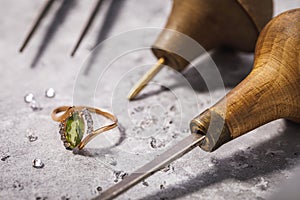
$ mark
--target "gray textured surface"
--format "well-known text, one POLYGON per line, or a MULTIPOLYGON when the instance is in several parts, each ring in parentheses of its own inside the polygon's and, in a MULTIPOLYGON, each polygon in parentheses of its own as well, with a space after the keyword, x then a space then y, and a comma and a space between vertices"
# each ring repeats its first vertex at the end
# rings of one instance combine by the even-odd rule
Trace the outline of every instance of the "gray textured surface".
MULTIPOLYGON (((119 14, 107 16, 109 20, 106 24, 103 20, 110 1, 105 1, 91 31, 82 44, 76 57, 71 59, 69 54, 92 5, 92 1, 78 1, 66 0, 57 2, 23 54, 18 54, 17 50, 42 2, 38 1, 2 0, 0 4, 1 25, 0 38, 1 81, 0 102, 0 137, 1 141, 0 156, 0 199, 88 199, 98 194, 97 187, 107 188, 115 183, 114 171, 123 171, 129 173, 167 149, 188 134, 188 121, 213 103, 210 98, 212 94, 206 91, 192 69, 188 70, 185 77, 190 80, 193 90, 173 72, 164 69, 157 78, 158 84, 175 85, 172 89, 162 91, 159 85, 153 84, 145 90, 155 94, 128 104, 125 95, 147 67, 156 62, 148 50, 141 50, 117 60, 113 71, 104 75, 94 92, 96 106, 112 110, 116 113, 122 127, 101 135, 86 148, 82 155, 75 155, 64 149, 58 135, 58 125, 51 120, 50 114, 53 108, 62 105, 71 105, 73 101, 73 90, 79 71, 86 67, 88 62, 84 63, 97 38, 101 39, 133 29, 145 27, 163 27, 172 2, 155 0, 148 1, 135 0, 117 1, 110 12, 119 14), (22 99, 27 92, 34 93, 43 110, 34 112, 22 99), (49 87, 56 88, 57 94, 54 99, 44 98, 44 90, 49 87), (25 132, 30 128, 34 129, 38 137, 37 141, 29 142, 25 132), (34 169, 31 162, 35 158, 40 158, 46 164, 43 169, 34 169), (187 97, 183 103, 177 100, 182 91, 195 94, 197 100, 187 97), (130 68, 139 66, 146 66, 140 69, 130 68)), ((296 170, 299 166, 300 141, 299 126, 282 120, 277 120, 225 145, 212 154, 196 149, 172 164, 167 172, 159 172, 146 180, 147 184, 140 184, 118 199, 267 199, 289 179, 294 176, 296 170)), ((235 86, 251 69, 252 55, 220 52, 214 52, 213 57, 222 74, 227 90, 235 86)), ((275 5, 275 14, 299 6, 300 2, 295 0, 283 1, 276 0, 275 5)), ((102 68, 95 61, 90 68, 90 73, 83 78, 88 81, 97 67, 102 68)), ((212 93, 222 96, 222 88, 216 88, 212 93)), ((85 94, 86 88, 80 86, 76 92, 85 94)), ((101 50, 94 55, 101 55, 101 50)))

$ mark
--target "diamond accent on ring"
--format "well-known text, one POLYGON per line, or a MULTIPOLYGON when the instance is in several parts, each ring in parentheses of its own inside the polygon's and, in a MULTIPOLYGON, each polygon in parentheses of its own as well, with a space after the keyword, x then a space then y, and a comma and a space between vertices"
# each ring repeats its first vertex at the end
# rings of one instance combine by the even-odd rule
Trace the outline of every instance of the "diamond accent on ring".
POLYGON ((88 109, 87 110, 86 108, 82 110, 82 113, 86 121, 87 128, 87 132, 85 133, 90 134, 93 132, 93 120, 91 114, 88 109))

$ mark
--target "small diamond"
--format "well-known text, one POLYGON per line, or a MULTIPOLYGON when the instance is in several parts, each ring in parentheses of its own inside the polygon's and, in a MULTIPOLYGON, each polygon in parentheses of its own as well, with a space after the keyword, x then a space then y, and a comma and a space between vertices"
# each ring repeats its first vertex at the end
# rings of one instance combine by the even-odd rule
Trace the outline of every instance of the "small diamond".
POLYGON ((35 99, 33 94, 31 93, 29 93, 25 95, 24 98, 25 103, 29 103, 33 101, 35 100, 33 99, 35 99))
POLYGON ((172 168, 170 167, 172 166, 168 165, 160 170, 163 172, 167 172, 172 168))
POLYGON ((88 112, 88 108, 87 110, 86 108, 82 110, 82 114, 83 114, 86 121, 87 129, 87 134, 91 134, 93 130, 93 122, 92 117, 89 111, 88 112))
POLYGON ((64 128, 64 124, 62 123, 60 123, 59 126, 60 129, 63 129, 64 128))
POLYGON ((149 183, 144 180, 143 180, 142 184, 147 187, 149 186, 149 183))
POLYGON ((96 188, 98 192, 101 192, 103 190, 101 186, 99 186, 96 188))
POLYGON ((35 168, 43 168, 44 167, 44 163, 39 159, 35 159, 32 161, 33 165, 31 165, 35 168))
POLYGON ((42 110, 42 108, 36 100, 32 100, 30 103, 30 106, 34 112, 35 111, 42 110))
POLYGON ((64 129, 60 129, 59 131, 60 135, 64 135, 64 129))
POLYGON ((48 88, 45 92, 45 96, 48 98, 54 98, 55 96, 55 90, 52 88, 48 88))
POLYGON ((89 114, 89 112, 87 108, 84 108, 82 111, 83 114, 85 115, 89 114))
POLYGON ((115 177, 114 182, 119 182, 117 181, 124 179, 127 175, 128 177, 128 173, 127 173, 123 171, 114 171, 114 173, 115 177))
POLYGON ((33 142, 37 140, 38 138, 38 136, 36 136, 36 131, 32 129, 27 129, 27 137, 30 142, 33 142))
POLYGON ((68 142, 64 142, 64 146, 67 148, 70 148, 70 144, 68 142))
POLYGON ((66 138, 64 134, 61 135, 61 140, 64 142, 66 142, 66 138))

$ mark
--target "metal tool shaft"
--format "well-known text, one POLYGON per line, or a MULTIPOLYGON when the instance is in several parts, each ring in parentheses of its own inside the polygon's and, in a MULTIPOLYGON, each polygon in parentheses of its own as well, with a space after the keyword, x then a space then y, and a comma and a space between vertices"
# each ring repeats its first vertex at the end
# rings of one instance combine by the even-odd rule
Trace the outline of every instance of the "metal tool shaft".
POLYGON ((104 0, 98 0, 93 8, 93 9, 86 23, 85 24, 83 29, 71 53, 72 58, 75 54, 77 50, 80 45, 80 44, 87 33, 93 22, 95 18, 99 8, 100 8, 100 6, 103 1, 104 0))
POLYGON ((19 51, 20 52, 22 52, 25 48, 35 32, 41 22, 48 11, 52 4, 55 0, 48 0, 43 6, 43 7, 39 13, 32 26, 23 43, 19 51))
POLYGON ((128 96, 128 99, 131 100, 135 98, 140 92, 153 78, 163 67, 164 65, 162 64, 166 61, 165 60, 164 58, 160 58, 157 63, 157 64, 152 67, 139 81, 130 92, 128 96))
POLYGON ((146 178, 150 176, 175 160, 180 157, 187 153, 197 146, 204 140, 205 136, 198 135, 192 134, 184 139, 168 150, 153 160, 126 177, 120 182, 111 187, 94 199, 97 200, 109 200, 114 198, 123 193, 146 178))

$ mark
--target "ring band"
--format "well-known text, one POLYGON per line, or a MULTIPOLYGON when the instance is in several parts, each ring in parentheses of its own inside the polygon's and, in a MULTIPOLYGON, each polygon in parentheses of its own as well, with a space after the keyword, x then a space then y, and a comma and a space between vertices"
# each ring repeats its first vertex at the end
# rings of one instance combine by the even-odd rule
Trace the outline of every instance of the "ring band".
POLYGON ((109 130, 117 126, 117 118, 112 114, 106 111, 96 108, 89 107, 83 106, 72 106, 74 107, 66 106, 62 106, 53 110, 51 116, 54 121, 60 122, 59 127, 60 128, 59 132, 61 136, 61 140, 64 142, 64 146, 69 150, 76 149, 82 149, 90 141, 95 137, 101 133, 109 130), (91 113, 95 113, 103 116, 113 121, 113 123, 106 125, 95 130, 93 128, 93 122, 92 118, 91 113), (63 114, 59 115, 56 114, 63 112, 63 114), (82 136, 87 135, 84 137, 82 136))

